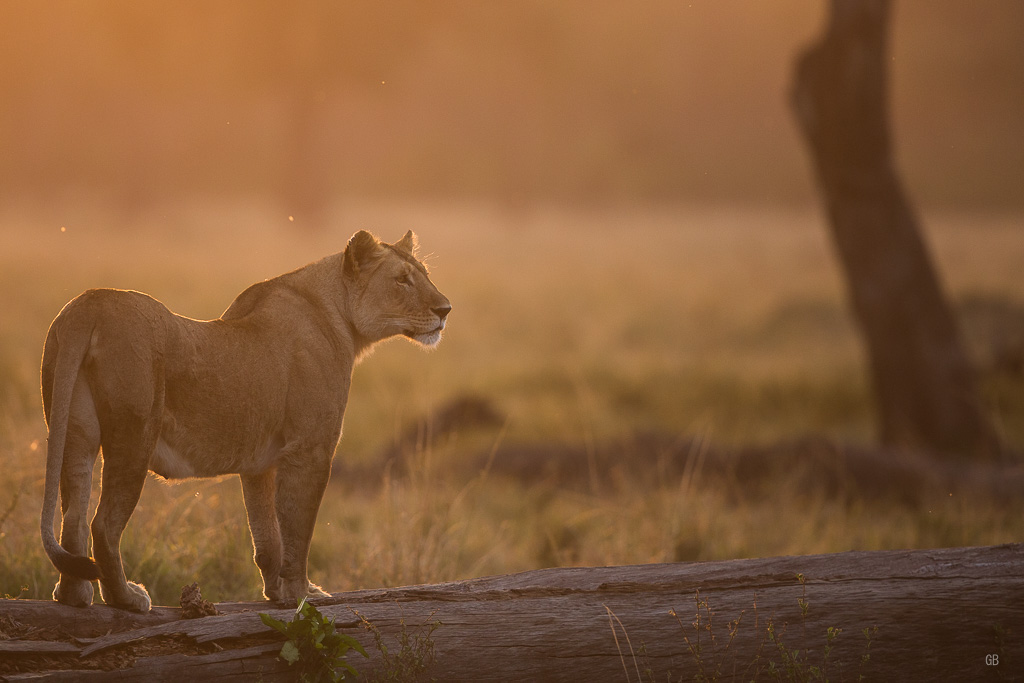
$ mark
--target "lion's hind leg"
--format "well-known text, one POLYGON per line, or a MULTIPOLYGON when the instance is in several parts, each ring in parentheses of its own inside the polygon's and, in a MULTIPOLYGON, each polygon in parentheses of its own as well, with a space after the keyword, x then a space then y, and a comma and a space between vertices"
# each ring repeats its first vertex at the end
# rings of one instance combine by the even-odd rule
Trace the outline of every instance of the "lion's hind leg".
MULTIPOLYGON (((73 392, 60 481, 60 494, 62 514, 60 541, 62 548, 75 555, 87 557, 89 532, 87 515, 90 496, 93 470, 100 446, 100 428, 91 394, 84 380, 78 379, 73 392)), ((64 604, 83 607, 92 605, 94 590, 92 581, 62 573, 53 593, 54 599, 64 604)))
POLYGON ((100 500, 92 524, 95 558, 103 576, 100 580, 101 595, 107 605, 140 612, 149 612, 152 600, 143 586, 126 580, 119 547, 123 532, 139 500, 147 475, 149 458, 155 447, 156 438, 152 431, 140 425, 137 429, 121 429, 108 440, 105 436, 103 443, 103 463, 100 500))

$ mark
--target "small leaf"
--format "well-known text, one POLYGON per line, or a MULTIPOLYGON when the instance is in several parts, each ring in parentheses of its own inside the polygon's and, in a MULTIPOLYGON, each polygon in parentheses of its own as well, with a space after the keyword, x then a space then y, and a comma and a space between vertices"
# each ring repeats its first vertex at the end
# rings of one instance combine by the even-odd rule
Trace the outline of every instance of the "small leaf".
POLYGON ((301 639, 309 633, 308 622, 302 621, 294 621, 294 620, 286 624, 285 635, 294 640, 301 639))
POLYGON ((285 634, 287 633, 287 624, 276 619, 265 613, 260 613, 259 615, 262 621, 265 625, 285 634))
POLYGON ((295 663, 300 657, 299 649, 293 641, 287 641, 282 647, 280 654, 281 658, 291 664, 295 663))
POLYGON ((359 653, 363 656, 368 658, 368 654, 361 644, 355 638, 345 635, 347 636, 343 636, 345 639, 349 648, 354 650, 359 653))

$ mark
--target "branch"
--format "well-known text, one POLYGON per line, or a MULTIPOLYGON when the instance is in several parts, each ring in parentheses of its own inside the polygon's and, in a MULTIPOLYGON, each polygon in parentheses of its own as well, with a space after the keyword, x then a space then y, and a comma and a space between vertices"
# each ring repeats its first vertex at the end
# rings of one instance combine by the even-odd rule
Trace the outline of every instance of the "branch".
MULTIPOLYGON (((366 645, 372 659, 349 659, 362 673, 380 672, 384 662, 360 624, 365 618, 382 634, 392 657, 401 650, 400 634, 429 634, 437 660, 425 674, 441 680, 631 680, 642 672, 690 678, 701 672, 720 681, 763 678, 770 663, 804 672, 823 667, 838 677, 878 679, 897 671, 901 680, 969 680, 997 672, 986 668, 986 655, 1004 675, 1024 665, 1024 615, 1018 600, 1024 593, 1024 544, 935 550, 856 552, 812 556, 595 568, 559 568, 432 585, 346 592, 316 601, 320 611, 366 645), (429 624, 443 624, 430 634, 429 624)), ((115 665, 120 680, 149 680, 166 674, 198 680, 289 680, 293 673, 275 657, 282 643, 260 622, 258 611, 288 621, 295 610, 269 609, 269 603, 225 603, 217 606, 222 615, 183 620, 169 607, 144 616, 125 615, 119 622, 127 630, 84 640, 29 640, 31 635, 0 642, 0 673, 12 680, 65 666, 76 670, 52 674, 54 680, 88 680, 108 674, 83 668, 115 665)), ((78 610, 47 601, 0 601, 0 615, 21 623, 62 623, 73 612, 72 630, 109 627, 113 610, 97 606, 78 610)))

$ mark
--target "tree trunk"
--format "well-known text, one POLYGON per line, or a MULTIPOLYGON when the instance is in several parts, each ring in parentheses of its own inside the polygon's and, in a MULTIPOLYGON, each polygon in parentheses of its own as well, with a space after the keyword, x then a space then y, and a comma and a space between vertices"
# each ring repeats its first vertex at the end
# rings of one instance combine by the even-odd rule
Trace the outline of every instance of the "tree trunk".
MULTIPOLYGON (((421 677, 447 681, 577 681, 691 680, 702 673, 705 680, 773 680, 771 666, 786 680, 814 680, 811 666, 833 680, 895 680, 908 681, 1012 679, 1024 670, 1024 545, 909 551, 853 552, 832 555, 595 568, 561 568, 434 585, 350 592, 317 601, 320 610, 365 645, 372 658, 347 657, 363 674, 384 673, 388 666, 361 625, 361 616, 378 628, 393 660, 400 655, 403 628, 414 659, 430 662, 423 649, 416 655, 415 638, 429 638, 436 658, 421 677), (432 633, 427 624, 442 623, 432 633)), ((100 606, 79 610, 46 601, 0 601, 0 629, 26 624, 51 627, 57 623, 80 635, 111 628, 111 613, 143 627, 88 639, 44 639, 31 633, 0 642, 0 678, 15 681, 62 667, 77 670, 48 673, 49 680, 87 681, 111 676, 109 671, 85 671, 85 667, 107 666, 118 669, 118 680, 143 681, 187 678, 193 680, 293 680, 296 674, 275 658, 281 643, 256 615, 260 610, 287 621, 295 610, 271 609, 268 603, 218 604, 224 615, 180 620, 178 610, 160 608, 145 616, 128 615, 100 606)))
POLYGON ((812 154, 835 242, 846 275, 854 313, 867 344, 883 443, 969 457, 995 457, 1000 451, 999 441, 981 407, 973 370, 918 226, 918 222, 893 165, 888 119, 886 46, 891 4, 888 0, 831 0, 831 16, 823 39, 798 58, 793 100, 796 115, 812 154))

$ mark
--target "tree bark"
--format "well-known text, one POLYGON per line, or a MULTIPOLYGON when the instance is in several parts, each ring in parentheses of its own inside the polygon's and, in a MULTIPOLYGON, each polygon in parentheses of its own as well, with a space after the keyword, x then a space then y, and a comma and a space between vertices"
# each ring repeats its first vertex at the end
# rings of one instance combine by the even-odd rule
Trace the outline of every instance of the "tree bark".
POLYGON ((1000 441, 981 407, 975 375, 918 226, 918 222, 893 165, 888 117, 888 74, 887 37, 891 8, 890 0, 832 0, 829 23, 822 39, 798 58, 792 99, 796 115, 811 152, 838 253, 845 272, 855 317, 866 341, 882 441, 886 444, 970 457, 996 457, 1000 452, 1000 441))
MULTIPOLYGON (((400 652, 399 633, 425 636, 427 623, 442 622, 430 636, 437 659, 422 675, 446 681, 578 680, 627 681, 654 680, 689 680, 702 673, 707 680, 771 680, 768 667, 809 679, 812 665, 834 680, 896 680, 907 681, 1011 679, 1024 670, 1024 545, 908 551, 853 552, 830 555, 596 568, 561 568, 434 585, 350 592, 317 601, 320 610, 367 646, 371 660, 353 654, 348 659, 365 675, 385 666, 355 612, 379 628, 392 655, 400 652), (841 628, 825 655, 830 628, 841 628)), ((101 680, 111 672, 81 670, 104 662, 117 666, 118 680, 151 681, 170 675, 201 681, 292 680, 295 673, 275 657, 280 648, 258 617, 260 610, 287 621, 295 610, 271 609, 267 603, 218 604, 224 615, 182 620, 169 607, 137 618, 144 627, 80 641, 0 640, 0 679, 24 680, 47 669, 24 665, 33 645, 49 670, 47 680, 101 680), (52 671, 59 666, 75 666, 76 671, 52 671)), ((109 627, 109 608, 74 609, 49 601, 0 601, 0 624, 63 624, 84 633, 93 614, 104 629, 109 627)))

